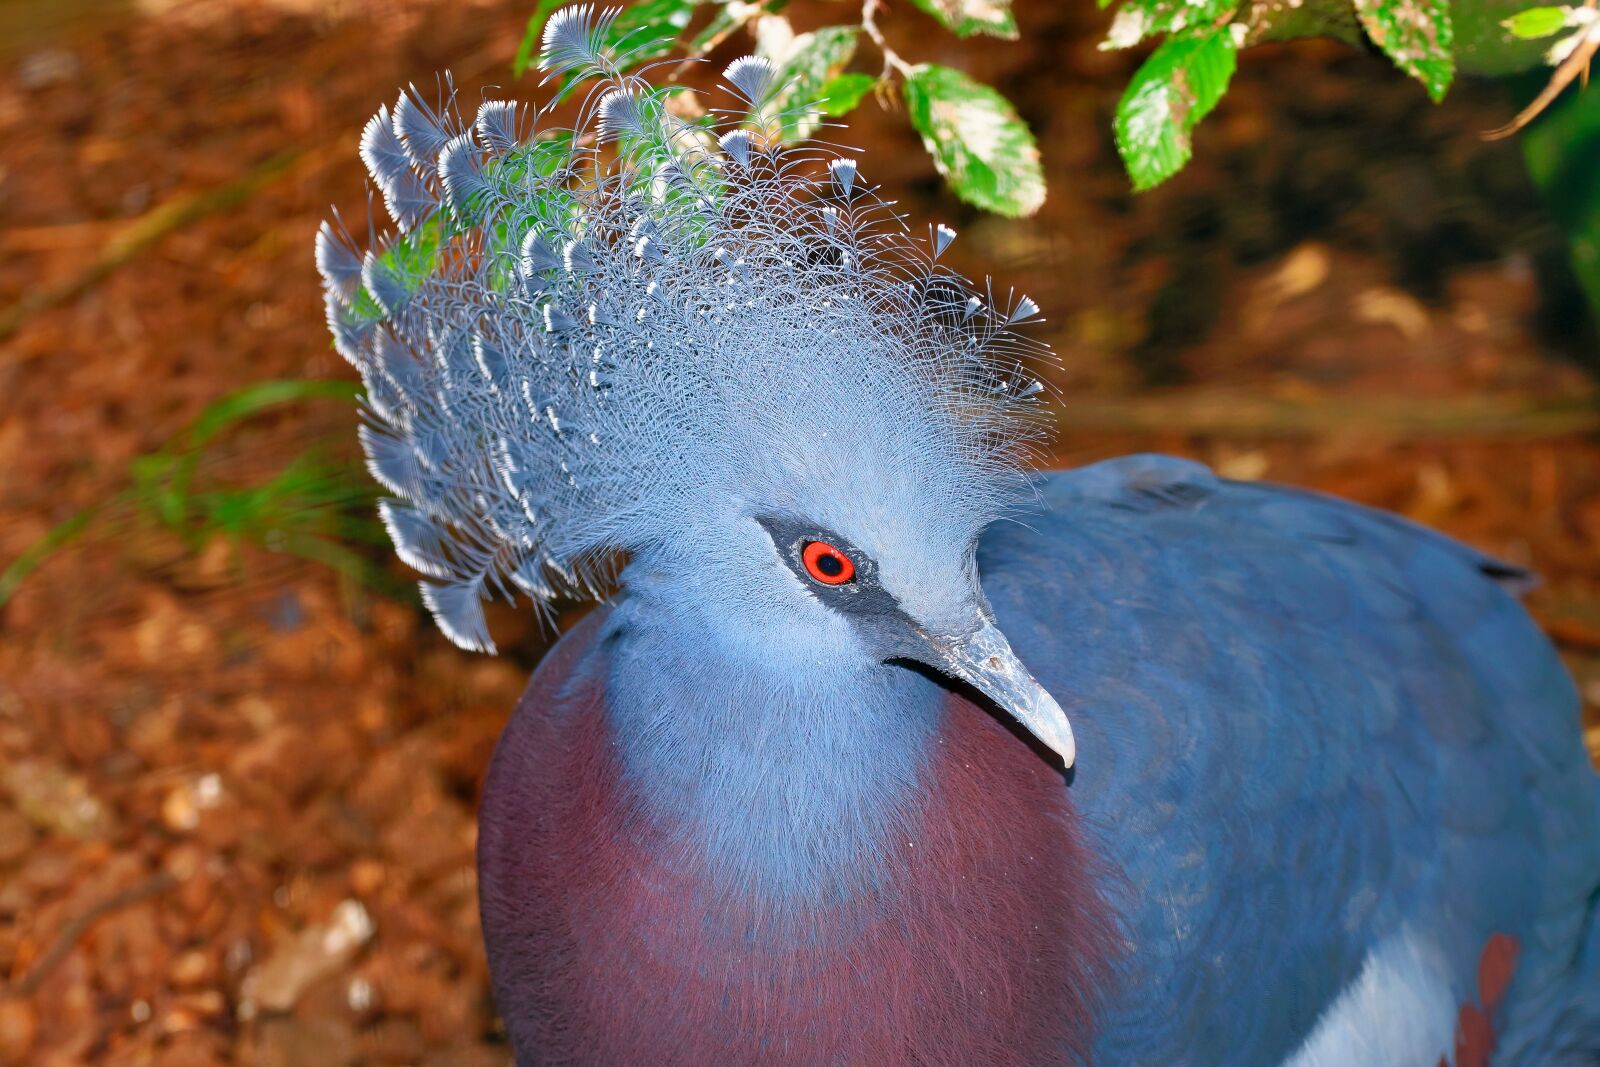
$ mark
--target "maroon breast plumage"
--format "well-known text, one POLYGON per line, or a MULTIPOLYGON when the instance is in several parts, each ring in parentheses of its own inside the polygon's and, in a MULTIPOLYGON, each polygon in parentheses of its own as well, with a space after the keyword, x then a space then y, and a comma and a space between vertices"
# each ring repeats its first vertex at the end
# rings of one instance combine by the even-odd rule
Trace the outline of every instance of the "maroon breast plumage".
POLYGON ((1049 1064, 1085 1058, 1091 1040, 1094 991, 1104 988, 1113 941, 1112 924, 1060 776, 988 714, 963 698, 948 696, 914 829, 882 844, 874 887, 842 900, 769 900, 713 871, 673 812, 651 811, 626 783, 604 713, 604 654, 595 644, 604 613, 597 612, 563 642, 537 674, 499 745, 486 794, 479 848, 485 928, 500 1009, 521 1050, 535 1050, 536 1062, 614 1064, 1049 1064))

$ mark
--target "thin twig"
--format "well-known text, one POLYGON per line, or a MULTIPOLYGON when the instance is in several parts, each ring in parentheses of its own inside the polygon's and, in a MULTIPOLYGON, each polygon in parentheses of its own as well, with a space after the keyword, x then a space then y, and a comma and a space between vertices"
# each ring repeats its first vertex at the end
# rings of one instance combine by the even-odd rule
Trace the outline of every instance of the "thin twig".
POLYGON ((887 42, 876 22, 876 14, 882 0, 863 0, 861 19, 862 30, 880 51, 884 60, 884 66, 880 81, 886 80, 891 69, 906 78, 912 77, 912 69, 887 42))
MULTIPOLYGON (((1581 37, 1574 49, 1556 69, 1544 89, 1510 123, 1480 135, 1485 140, 1500 140, 1515 134, 1544 112, 1567 87, 1581 75, 1586 88, 1590 64, 1600 48, 1600 19, 1580 30, 1581 37)), ((1592 9, 1596 8, 1597 0, 1586 0, 1584 7, 1592 9)))
POLYGON ((48 951, 41 956, 25 977, 12 986, 10 993, 19 997, 31 996, 60 962, 67 956, 79 940, 96 921, 108 914, 166 892, 177 886, 178 881, 170 874, 162 870, 96 904, 66 924, 48 951))

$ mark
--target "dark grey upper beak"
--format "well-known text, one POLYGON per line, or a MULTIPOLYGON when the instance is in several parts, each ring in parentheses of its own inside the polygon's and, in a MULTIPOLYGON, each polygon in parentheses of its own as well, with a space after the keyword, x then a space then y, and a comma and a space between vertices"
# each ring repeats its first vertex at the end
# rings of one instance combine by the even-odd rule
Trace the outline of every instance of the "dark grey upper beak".
POLYGON ((1075 760, 1075 742, 1071 726, 1062 708, 1017 658, 1005 637, 993 623, 985 623, 978 631, 957 638, 926 634, 922 635, 937 656, 936 666, 972 685, 994 701, 1035 737, 1058 754, 1067 768, 1071 768, 1075 760))

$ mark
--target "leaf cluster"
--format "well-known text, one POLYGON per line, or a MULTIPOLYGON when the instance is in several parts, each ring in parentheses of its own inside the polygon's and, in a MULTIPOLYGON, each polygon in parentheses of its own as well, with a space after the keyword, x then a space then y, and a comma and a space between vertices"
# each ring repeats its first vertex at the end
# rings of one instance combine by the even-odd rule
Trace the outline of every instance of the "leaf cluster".
MULTIPOLYGON (((998 91, 953 68, 932 63, 910 63, 892 49, 879 31, 874 16, 882 0, 865 0, 858 19, 797 34, 782 12, 785 0, 635 0, 608 26, 605 46, 629 67, 640 66, 680 48, 691 57, 703 56, 742 29, 754 36, 755 52, 776 64, 782 87, 773 105, 783 113, 782 137, 789 142, 813 137, 827 119, 843 118, 875 90, 886 97, 898 88, 901 103, 940 173, 959 197, 981 208, 1014 218, 1035 212, 1044 199, 1045 185, 1037 142, 1012 103, 998 91), (883 61, 877 73, 850 69, 863 36, 879 50, 883 61)), ((959 38, 986 35, 1014 40, 1019 32, 1008 0, 908 0, 909 4, 959 38)), ((522 74, 537 54, 544 26, 562 0, 540 0, 529 21, 513 70, 522 74)))
MULTIPOLYGON (((1239 0, 1121 0, 1102 49, 1126 49, 1156 38, 1161 42, 1139 67, 1118 104, 1114 123, 1117 145, 1136 190, 1149 189, 1179 172, 1192 155, 1191 131, 1220 101, 1236 68, 1236 55, 1242 48, 1268 38, 1295 34, 1280 21, 1302 5, 1247 4, 1239 0)), ((1419 80, 1433 99, 1442 99, 1455 73, 1453 20, 1449 0, 1351 0, 1349 11, 1360 32, 1402 70, 1419 80)), ((1099 0, 1103 8, 1115 0, 1099 0)))

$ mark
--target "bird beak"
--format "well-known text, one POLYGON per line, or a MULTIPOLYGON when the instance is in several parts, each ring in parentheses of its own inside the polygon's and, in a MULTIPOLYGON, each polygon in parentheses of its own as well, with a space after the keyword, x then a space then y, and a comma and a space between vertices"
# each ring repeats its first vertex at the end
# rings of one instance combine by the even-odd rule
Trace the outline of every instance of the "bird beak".
POLYGON ((1018 659, 1002 632, 993 623, 985 623, 978 631, 959 637, 943 637, 927 634, 922 635, 938 656, 937 666, 973 686, 994 701, 1035 737, 1059 755, 1067 769, 1075 762, 1075 743, 1072 728, 1063 709, 1018 659))

